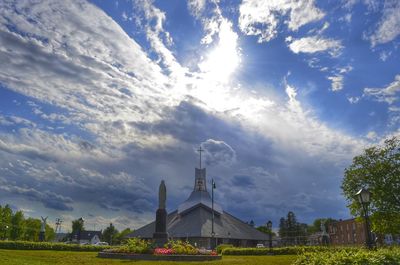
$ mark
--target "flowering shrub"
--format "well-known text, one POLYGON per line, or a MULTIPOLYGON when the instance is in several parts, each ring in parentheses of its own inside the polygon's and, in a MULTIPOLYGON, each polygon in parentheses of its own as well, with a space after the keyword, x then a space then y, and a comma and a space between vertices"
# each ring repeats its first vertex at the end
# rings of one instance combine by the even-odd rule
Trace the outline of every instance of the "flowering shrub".
POLYGON ((158 255, 170 255, 175 253, 173 249, 165 248, 155 248, 153 254, 158 255))
POLYGON ((145 240, 144 240, 137 238, 132 238, 128 239, 125 245, 107 250, 107 252, 122 253, 126 253, 145 254, 151 254, 152 252, 151 243, 145 240))
POLYGON ((198 249, 191 245, 190 243, 178 240, 174 241, 173 239, 166 244, 165 245, 164 247, 169 248, 173 250, 175 254, 194 255, 198 254, 199 253, 198 249))

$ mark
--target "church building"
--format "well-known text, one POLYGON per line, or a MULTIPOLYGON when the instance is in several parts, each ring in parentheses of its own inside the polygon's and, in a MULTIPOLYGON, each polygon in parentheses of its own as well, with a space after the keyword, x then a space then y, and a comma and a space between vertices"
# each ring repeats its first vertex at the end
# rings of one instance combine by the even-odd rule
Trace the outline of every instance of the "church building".
MULTIPOLYGON (((178 240, 187 240, 193 245, 200 247, 211 248, 220 244, 233 244, 234 246, 253 247, 260 243, 265 245, 268 240, 268 235, 257 230, 253 227, 223 210, 221 206, 213 201, 207 189, 206 174, 206 169, 201 167, 200 161, 200 168, 195 168, 195 181, 194 188, 188 199, 179 205, 178 209, 172 212, 167 215, 167 230, 169 239, 178 240)), ((143 239, 152 239, 155 231, 155 222, 152 222, 134 231, 127 237, 139 237, 143 239)))

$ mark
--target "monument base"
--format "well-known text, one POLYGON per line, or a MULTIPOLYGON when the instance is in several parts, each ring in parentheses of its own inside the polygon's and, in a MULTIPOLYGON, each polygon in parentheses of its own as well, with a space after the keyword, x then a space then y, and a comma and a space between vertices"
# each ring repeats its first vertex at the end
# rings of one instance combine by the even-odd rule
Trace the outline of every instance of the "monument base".
POLYGON ((45 232, 41 231, 39 234, 39 241, 41 242, 45 241, 45 232))
POLYGON ((164 247, 165 244, 168 243, 168 233, 164 232, 157 232, 153 234, 153 238, 154 242, 157 247, 164 247))

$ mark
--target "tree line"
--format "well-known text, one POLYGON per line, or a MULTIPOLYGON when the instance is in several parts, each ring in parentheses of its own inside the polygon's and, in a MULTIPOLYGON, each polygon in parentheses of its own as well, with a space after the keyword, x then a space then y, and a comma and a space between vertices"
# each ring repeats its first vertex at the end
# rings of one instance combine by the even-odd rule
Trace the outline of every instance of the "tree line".
MULTIPOLYGON (((5 240, 18 240, 35 241, 39 241, 39 235, 41 227, 41 221, 42 220, 30 217, 26 218, 23 212, 19 211, 13 212, 9 205, 1 206, 0 204, 0 239, 5 240)), ((52 241, 55 237, 55 232, 53 228, 46 224, 45 241, 52 241)))

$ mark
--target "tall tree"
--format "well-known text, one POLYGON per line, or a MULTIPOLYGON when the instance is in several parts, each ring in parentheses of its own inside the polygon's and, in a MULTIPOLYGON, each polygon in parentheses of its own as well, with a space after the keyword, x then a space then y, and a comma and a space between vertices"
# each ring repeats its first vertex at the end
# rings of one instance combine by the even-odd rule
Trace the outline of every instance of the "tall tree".
POLYGON ((362 216, 362 208, 355 197, 355 193, 362 188, 366 188, 372 193, 370 205, 372 228, 376 233, 389 233, 400 234, 400 228, 400 139, 394 137, 386 140, 382 146, 374 146, 366 149, 361 155, 354 157, 351 165, 345 169, 343 181, 341 187, 346 198, 349 203, 349 207, 353 215, 362 216))
POLYGON ((39 239, 39 234, 41 226, 41 221, 38 219, 33 218, 29 217, 30 218, 25 219, 24 224, 25 229, 24 236, 24 240, 29 241, 38 241, 39 239))
POLYGON ((2 239, 6 239, 9 238, 10 234, 11 222, 12 214, 12 210, 9 206, 8 204, 4 206, 1 211, 0 222, 0 236, 2 239))
POLYGON ((82 219, 77 219, 72 221, 72 234, 75 234, 79 232, 77 231, 83 231, 85 230, 84 225, 84 221, 83 223, 82 219))
POLYGON ((114 241, 118 233, 118 231, 111 222, 110 224, 103 232, 102 236, 103 240, 109 243, 110 245, 115 244, 115 241, 114 241))
POLYGON ((23 238, 24 231, 25 229, 24 224, 25 224, 24 220, 24 216, 22 211, 18 211, 12 216, 11 220, 10 237, 11 240, 19 240, 23 238))

